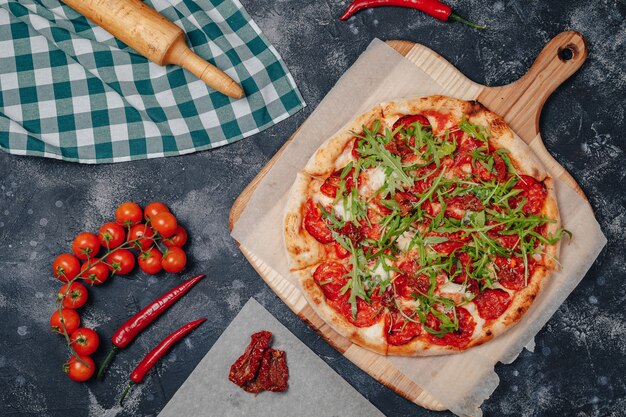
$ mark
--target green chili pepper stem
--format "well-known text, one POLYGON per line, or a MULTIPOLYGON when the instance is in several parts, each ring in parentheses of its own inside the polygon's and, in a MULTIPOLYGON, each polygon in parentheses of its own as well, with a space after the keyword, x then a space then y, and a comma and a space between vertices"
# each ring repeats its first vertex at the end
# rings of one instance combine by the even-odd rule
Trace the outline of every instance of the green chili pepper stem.
POLYGON ((486 25, 479 25, 469 21, 465 19, 457 14, 453 12, 450 13, 449 20, 451 20, 456 21, 477 29, 486 29, 486 25))
POLYGON ((123 402, 125 398, 129 392, 135 384, 135 382, 131 381, 129 381, 129 382, 122 393, 121 397, 120 398, 120 403, 119 401, 120 406, 123 406, 123 402))
POLYGON ((112 360, 119 349, 117 346, 113 345, 112 349, 111 350, 106 357, 104 361, 101 365, 98 371, 97 375, 97 379, 100 380, 102 379, 107 368, 109 364, 112 360))

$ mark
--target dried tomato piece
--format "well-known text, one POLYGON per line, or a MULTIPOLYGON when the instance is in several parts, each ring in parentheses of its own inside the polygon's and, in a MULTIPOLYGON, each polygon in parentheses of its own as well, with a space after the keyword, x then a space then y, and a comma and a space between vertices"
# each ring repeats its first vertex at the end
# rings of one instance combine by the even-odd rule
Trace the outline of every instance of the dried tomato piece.
POLYGON ((272 349, 267 349, 263 355, 260 368, 255 378, 245 383, 242 388, 248 392, 253 393, 258 393, 264 390, 278 392, 286 391, 288 388, 288 381, 289 374, 286 361, 286 356, 284 351, 272 349))
POLYGON ((243 354, 231 366, 229 374, 229 380, 238 385, 243 386, 248 381, 252 380, 255 376, 260 366, 264 351, 268 348, 272 333, 268 331, 260 331, 252 335, 250 343, 243 354))
POLYGON ((263 388, 268 391, 281 392, 288 390, 288 381, 289 373, 286 360, 286 353, 280 350, 268 349, 265 354, 259 374, 259 378, 263 384, 263 388))
POLYGON ((445 214, 448 216, 459 220, 464 217, 467 210, 476 211, 481 211, 485 208, 480 200, 475 195, 471 194, 467 194, 463 195, 457 196, 443 200, 447 203, 445 214))
POLYGON ((400 207, 400 215, 405 216, 413 210, 413 203, 418 203, 418 198, 414 194, 407 192, 403 192, 399 191, 395 193, 394 198, 400 207))

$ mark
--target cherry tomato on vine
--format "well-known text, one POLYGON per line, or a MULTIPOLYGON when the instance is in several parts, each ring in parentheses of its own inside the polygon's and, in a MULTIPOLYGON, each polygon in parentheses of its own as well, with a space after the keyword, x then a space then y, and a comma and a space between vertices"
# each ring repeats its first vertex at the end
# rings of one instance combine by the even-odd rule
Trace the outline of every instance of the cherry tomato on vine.
POLYGON ((140 239, 132 246, 139 250, 145 251, 152 246, 154 242, 153 238, 155 233, 147 224, 138 224, 131 227, 128 234, 127 240, 132 241, 140 239))
POLYGON ((149 274, 156 274, 161 271, 162 267, 162 254, 158 249, 154 248, 150 248, 150 249, 140 254, 138 258, 138 264, 142 271, 149 274))
POLYGON ((64 365, 63 369, 65 373, 67 373, 70 378, 71 379, 77 382, 84 382, 90 379, 93 375, 96 369, 95 363, 89 356, 85 356, 79 355, 81 362, 73 355, 64 365))
POLYGON ((169 208, 163 203, 159 202, 151 202, 145 207, 144 212, 144 216, 146 220, 149 220, 154 216, 159 213, 164 212, 170 212, 169 208))
POLYGON ((162 261, 162 266, 165 271, 172 273, 177 273, 183 270, 186 265, 187 259, 186 254, 181 248, 173 246, 168 249, 163 256, 162 261))
POLYGON ((73 333, 75 331, 80 327, 80 317, 76 311, 71 309, 63 308, 62 307, 60 315, 59 310, 55 310, 51 317, 50 321, 50 325, 53 331, 60 334, 63 334, 63 330, 62 321, 65 325, 65 329, 68 335, 73 333))
POLYGON ((162 212, 155 215, 151 220, 151 224, 153 229, 165 238, 171 237, 175 233, 177 226, 177 222, 175 216, 168 212, 162 212))
POLYGON ((62 302, 63 307, 71 309, 76 309, 82 307, 86 302, 88 298, 88 294, 87 290, 85 286, 77 282, 72 282, 69 286, 69 291, 68 288, 68 284, 63 285, 57 294, 58 300, 62 302))
POLYGON ((99 337, 97 333, 93 330, 88 328, 79 328, 70 335, 71 344, 77 354, 81 356, 86 355, 90 355, 94 353, 97 349, 99 345, 99 337))
POLYGON ((108 279, 110 271, 108 267, 104 262, 100 262, 96 263, 100 259, 95 258, 87 262, 82 265, 81 270, 82 271, 80 277, 86 280, 92 285, 98 285, 104 283, 108 279))
POLYGON ((62 254, 57 256, 53 262, 53 273, 55 277, 64 282, 68 282, 77 276, 80 271, 80 261, 74 256, 70 254, 62 254))
POLYGON ((116 209, 115 218, 117 223, 125 226, 132 225, 139 223, 142 219, 142 210, 140 206, 133 202, 124 202, 116 209))
POLYGON ((103 225, 99 230, 98 237, 102 247, 109 249, 117 248, 124 243, 126 236, 126 231, 123 226, 117 223, 113 222, 108 222, 103 225))
POLYGON ((88 232, 82 232, 77 235, 72 243, 72 249, 75 255, 79 259, 84 260, 95 257, 98 253, 100 249, 100 242, 97 236, 92 233, 88 232))
POLYGON ((163 238, 163 243, 168 247, 178 247, 182 248, 187 241, 188 237, 186 230, 182 226, 178 225, 173 235, 167 238, 163 238))
POLYGON ((126 249, 117 249, 112 253, 108 256, 106 260, 112 273, 118 275, 125 275, 131 272, 135 265, 135 258, 132 252, 126 249))

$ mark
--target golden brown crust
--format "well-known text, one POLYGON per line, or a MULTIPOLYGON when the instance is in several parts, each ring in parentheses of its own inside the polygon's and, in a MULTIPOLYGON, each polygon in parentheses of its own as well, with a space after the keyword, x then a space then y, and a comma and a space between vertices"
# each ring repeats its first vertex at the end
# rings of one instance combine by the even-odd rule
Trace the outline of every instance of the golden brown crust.
POLYGON ((342 156, 347 157, 351 150, 351 144, 355 136, 354 132, 359 133, 363 131, 363 126, 371 129, 375 120, 382 119, 381 107, 377 105, 354 120, 346 125, 337 133, 322 144, 319 149, 315 152, 306 165, 303 172, 313 176, 324 177, 343 167, 345 163, 342 164, 342 156))
POLYGON ((375 119, 382 119, 383 127, 391 128, 400 117, 411 114, 426 114, 435 131, 448 129, 458 124, 462 117, 466 117, 469 122, 487 127, 491 134, 490 143, 497 149, 504 148, 509 150, 509 156, 518 173, 531 176, 544 183, 547 191, 547 199, 540 214, 557 221, 546 225, 547 236, 553 235, 561 227, 553 180, 526 144, 512 132, 503 118, 489 111, 481 104, 475 101, 464 101, 441 96, 433 96, 382 103, 360 116, 322 144, 306 165, 303 174, 299 174, 290 194, 285 217, 285 240, 290 259, 290 267, 300 280, 305 297, 314 309, 332 328, 358 345, 382 354, 413 356, 425 356, 455 353, 484 343, 502 334, 521 319, 548 281, 551 271, 557 267, 558 244, 545 246, 542 266, 536 268, 526 287, 516 293, 502 288, 514 297, 505 312, 496 320, 484 321, 478 314, 474 302, 464 305, 476 320, 476 328, 469 344, 461 349, 431 344, 422 338, 417 338, 404 345, 394 346, 387 343, 384 333, 383 317, 370 328, 360 328, 351 324, 326 302, 323 292, 313 279, 313 272, 319 263, 334 256, 302 228, 302 210, 308 196, 319 189, 320 180, 311 177, 324 178, 345 165, 349 159, 354 132, 361 132, 363 124, 370 129, 375 119), (438 117, 438 113, 451 115, 455 120, 451 121, 438 117))

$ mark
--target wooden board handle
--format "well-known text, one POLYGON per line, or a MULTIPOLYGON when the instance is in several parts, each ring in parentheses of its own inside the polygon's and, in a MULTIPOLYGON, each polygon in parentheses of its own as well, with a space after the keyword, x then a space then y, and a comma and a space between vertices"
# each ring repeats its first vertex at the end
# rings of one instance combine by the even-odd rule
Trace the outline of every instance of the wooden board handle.
POLYGON ((484 92, 480 94, 478 100, 490 109, 500 114, 506 114, 507 123, 523 138, 533 138, 539 134, 539 117, 546 100, 554 90, 581 67, 587 56, 587 47, 585 39, 580 33, 573 31, 569 31, 561 33, 552 39, 543 49, 527 73, 517 81, 506 86, 486 88, 484 92), (528 117, 529 114, 536 117, 528 117))

